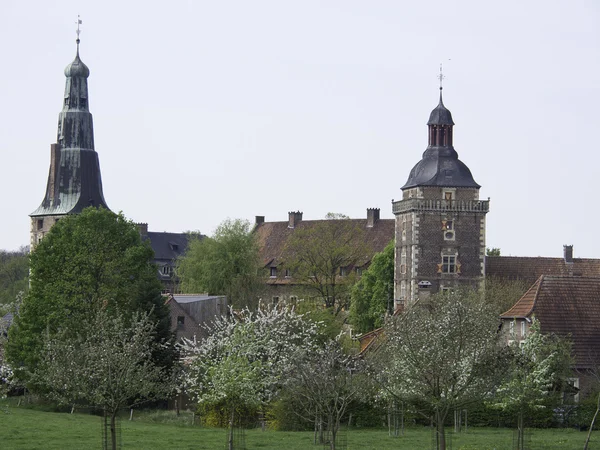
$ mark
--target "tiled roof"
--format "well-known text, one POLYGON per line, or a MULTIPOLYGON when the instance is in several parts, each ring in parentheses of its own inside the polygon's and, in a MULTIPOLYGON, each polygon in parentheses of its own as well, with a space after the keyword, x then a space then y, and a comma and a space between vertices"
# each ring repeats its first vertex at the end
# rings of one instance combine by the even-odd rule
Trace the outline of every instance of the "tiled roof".
POLYGON ((564 276, 569 276, 600 277, 600 259, 573 258, 573 263, 568 263, 562 258, 534 257, 500 256, 487 256, 485 263, 486 276, 496 277, 506 279, 522 279, 533 284, 541 275, 564 276))
MULTIPOLYGON (((259 246, 261 259, 266 266, 276 267, 284 262, 284 251, 289 238, 292 236, 295 230, 311 228, 327 220, 302 220, 293 228, 288 227, 289 221, 275 222, 264 222, 256 225, 254 232, 256 234, 259 246)), ((367 264, 375 253, 383 251, 385 247, 394 237, 395 219, 380 219, 374 223, 373 227, 367 227, 367 219, 345 219, 350 221, 365 230, 365 241, 371 250, 367 260, 363 264, 367 264)))
POLYGON ((600 277, 545 276, 541 276, 522 298, 508 311, 500 316, 504 319, 530 317, 535 316, 540 322, 542 332, 556 334, 569 337, 573 345, 573 352, 577 366, 584 367, 590 363, 590 357, 596 356, 600 350, 600 277))

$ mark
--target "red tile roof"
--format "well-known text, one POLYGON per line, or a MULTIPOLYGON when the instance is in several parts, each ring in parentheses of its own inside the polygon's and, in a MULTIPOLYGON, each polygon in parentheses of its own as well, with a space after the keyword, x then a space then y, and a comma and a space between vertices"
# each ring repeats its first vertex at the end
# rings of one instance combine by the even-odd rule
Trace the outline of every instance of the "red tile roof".
POLYGON ((597 357, 600 350, 600 277, 544 276, 539 278, 535 283, 511 309, 501 315, 502 319, 523 318, 530 318, 534 316, 539 320, 542 332, 556 334, 569 337, 573 345, 573 353, 577 367, 583 368, 590 364, 590 357, 597 357))
MULTIPOLYGON (((256 225, 254 232, 256 234, 260 250, 260 255, 265 266, 276 267, 284 262, 284 256, 285 248, 289 238, 292 236, 295 230, 311 228, 327 220, 302 220, 293 228, 288 227, 289 221, 275 222, 264 222, 256 225)), ((365 230, 364 238, 371 251, 367 259, 364 263, 367 264, 375 253, 383 251, 386 245, 394 238, 395 228, 395 219, 381 219, 375 222, 374 226, 367 228, 367 219, 343 219, 348 220, 365 230)))
POLYGON ((522 279, 534 283, 541 275, 564 276, 571 276, 600 277, 600 259, 573 258, 573 263, 566 263, 563 258, 534 257, 502 256, 487 256, 485 264, 486 276, 508 279, 522 279))

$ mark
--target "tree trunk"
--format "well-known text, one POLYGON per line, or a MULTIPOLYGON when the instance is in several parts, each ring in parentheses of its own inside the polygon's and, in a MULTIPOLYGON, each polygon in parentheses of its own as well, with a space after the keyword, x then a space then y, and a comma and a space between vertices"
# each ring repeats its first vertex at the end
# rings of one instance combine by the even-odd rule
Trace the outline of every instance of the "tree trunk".
POLYGON ((598 396, 597 408, 594 415, 590 425, 589 429, 584 446, 583 450, 587 450, 591 438, 591 434, 594 427, 595 422, 600 410, 600 392, 598 396))
POLYGON ((444 426, 444 422, 445 416, 442 415, 441 411, 437 408, 435 418, 436 422, 437 438, 437 444, 438 442, 437 449, 440 450, 446 450, 445 430, 444 426))
POLYGON ((230 423, 228 441, 228 448, 229 450, 233 450, 234 448, 234 427, 235 411, 235 407, 233 406, 232 405, 231 410, 230 423))
POLYGON ((524 422, 524 414, 522 410, 520 410, 518 415, 517 434, 517 450, 524 450, 524 428, 523 430, 524 422))
POLYGON ((111 442, 111 446, 112 450, 117 450, 117 441, 116 432, 117 434, 116 425, 116 419, 117 411, 113 411, 111 415, 110 422, 111 442))

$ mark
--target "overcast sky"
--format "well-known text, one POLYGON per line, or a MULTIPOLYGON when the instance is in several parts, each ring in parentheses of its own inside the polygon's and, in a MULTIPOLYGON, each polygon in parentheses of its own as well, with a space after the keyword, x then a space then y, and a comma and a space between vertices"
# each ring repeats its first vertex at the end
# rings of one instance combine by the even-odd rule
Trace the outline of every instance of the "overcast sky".
POLYGON ((0 72, 1 173, 2 209, 0 248, 12 250, 29 243, 29 216, 43 200, 65 82, 64 67, 74 59, 77 14, 82 15, 81 58, 90 69, 89 96, 107 205, 137 222, 147 222, 151 231, 197 230, 209 235, 224 218, 286 220, 288 211, 303 210, 305 219, 322 219, 327 212, 343 213, 355 218, 365 217, 368 207, 380 207, 382 218, 392 218, 391 200, 400 198, 402 186, 427 145, 427 119, 438 100, 438 69, 444 62, 444 101, 456 121, 454 146, 481 186, 481 198, 492 198, 487 224, 487 246, 500 247, 503 255, 562 256, 562 244, 574 244, 576 257, 600 257, 598 183, 600 176, 600 128, 597 121, 600 98, 600 3, 596 1, 351 1, 101 1, 96 2, 3 0, 0 5, 0 34, 3 68, 0 72))

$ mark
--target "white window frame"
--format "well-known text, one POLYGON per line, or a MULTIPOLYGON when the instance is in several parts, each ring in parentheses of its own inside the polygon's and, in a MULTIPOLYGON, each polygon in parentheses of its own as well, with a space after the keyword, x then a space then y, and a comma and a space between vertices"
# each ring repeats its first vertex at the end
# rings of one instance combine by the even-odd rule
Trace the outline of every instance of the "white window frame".
POLYGON ((457 272, 457 265, 458 263, 456 254, 443 254, 442 257, 442 273, 451 274, 456 274, 457 272), (449 270, 444 270, 447 268, 449 270))

